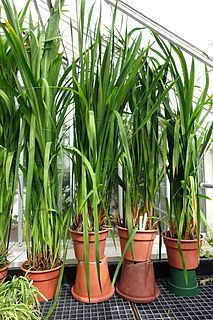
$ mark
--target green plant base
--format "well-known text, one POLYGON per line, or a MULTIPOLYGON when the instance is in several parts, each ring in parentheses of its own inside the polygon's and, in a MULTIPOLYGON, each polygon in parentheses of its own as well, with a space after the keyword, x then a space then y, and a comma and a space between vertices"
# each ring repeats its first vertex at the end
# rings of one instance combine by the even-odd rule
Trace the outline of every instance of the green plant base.
POLYGON ((178 296, 188 297, 192 297, 198 295, 199 291, 199 288, 195 270, 187 270, 188 279, 188 283, 186 283, 183 270, 177 269, 170 267, 169 272, 169 288, 171 292, 178 296))

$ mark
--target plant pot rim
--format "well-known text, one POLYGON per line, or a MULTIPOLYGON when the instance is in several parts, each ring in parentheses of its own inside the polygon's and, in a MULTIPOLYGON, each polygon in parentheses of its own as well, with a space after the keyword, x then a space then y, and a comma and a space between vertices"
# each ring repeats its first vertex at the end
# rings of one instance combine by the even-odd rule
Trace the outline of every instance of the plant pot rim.
MULTIPOLYGON (((164 234, 168 231, 163 231, 161 235, 162 235, 162 237, 171 241, 176 242, 178 241, 178 239, 169 237, 164 234)), ((196 242, 199 240, 197 239, 193 239, 189 240, 181 239, 181 242, 185 243, 189 243, 196 242)), ((203 235, 201 233, 200 235, 200 239, 203 239, 203 235)))
MULTIPOLYGON (((84 233, 83 232, 74 230, 70 227, 69 226, 69 231, 74 234, 83 235, 84 233)), ((105 233, 109 231, 109 228, 105 227, 107 228, 104 228, 100 230, 99 229, 99 234, 105 233)), ((89 231, 89 235, 95 235, 95 232, 91 231, 90 233, 89 231)))
MULTIPOLYGON (((142 233, 140 234, 145 233, 157 233, 157 229, 151 229, 147 230, 137 230, 136 233, 142 233)), ((117 225, 117 227, 116 225, 117 229, 123 230, 124 231, 128 231, 128 229, 117 225)))
POLYGON ((25 262, 24 261, 20 267, 20 269, 26 273, 28 273, 37 274, 42 273, 42 274, 55 271, 62 268, 62 266, 63 262, 62 261, 60 265, 56 267, 51 269, 41 270, 33 270, 24 268, 25 263, 27 263, 27 259, 25 262))
POLYGON ((8 267, 9 269, 10 262, 8 260, 7 263, 4 267, 0 268, 0 270, 1 272, 7 269, 8 267))

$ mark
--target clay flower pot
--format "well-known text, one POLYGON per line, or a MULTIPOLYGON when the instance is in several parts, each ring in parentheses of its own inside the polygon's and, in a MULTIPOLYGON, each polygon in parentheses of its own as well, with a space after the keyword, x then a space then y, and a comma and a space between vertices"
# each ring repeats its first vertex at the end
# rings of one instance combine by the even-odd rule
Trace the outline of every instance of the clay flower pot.
MULTIPOLYGON (((34 271, 28 270, 24 268, 25 263, 23 263, 21 267, 22 272, 29 278, 29 280, 33 281, 33 285, 38 288, 38 289, 43 296, 48 300, 50 300, 54 298, 58 284, 58 282, 62 265, 52 269, 41 271, 34 271)), ((42 296, 38 296, 38 299, 40 302, 45 300, 42 296)))
MULTIPOLYGON (((84 261, 84 239, 83 232, 81 232, 75 231, 70 228, 71 238, 72 236, 76 259, 79 261, 84 261)), ((104 229, 99 231, 99 250, 100 260, 102 260, 104 256, 105 245, 106 239, 108 235, 108 229, 104 229)), ((92 261, 96 261, 95 250, 95 239, 94 232, 89 232, 89 260, 92 261)))
POLYGON ((0 283, 5 279, 8 273, 9 263, 7 265, 0 269, 0 283))
MULTIPOLYGON (((194 240, 181 240, 181 249, 182 251, 185 264, 186 270, 193 270, 197 268, 199 263, 198 241, 196 239, 194 240)), ((177 269, 183 269, 182 260, 181 262, 180 254, 178 250, 178 240, 167 237, 165 232, 162 233, 162 234, 165 246, 167 251, 168 261, 169 265, 177 269)), ((202 236, 201 234, 200 245, 202 245, 202 236)))
POLYGON ((159 289, 156 284, 154 274, 153 266, 153 262, 149 260, 150 261, 145 261, 136 263, 126 260, 124 261, 120 278, 116 288, 117 293, 122 297, 127 300, 136 303, 140 303, 144 304, 152 302, 157 299, 160 293, 159 289))
MULTIPOLYGON (((149 303, 157 299, 160 293, 159 289, 156 284, 154 273, 153 264, 151 260, 151 257, 154 240, 157 234, 157 230, 147 230, 143 231, 137 231, 133 239, 134 255, 134 261, 133 259, 131 250, 130 245, 124 256, 124 260, 123 264, 120 278, 116 288, 118 294, 125 299, 137 303, 149 303)), ((129 238, 127 228, 118 227, 118 234, 120 238, 121 252, 123 253, 126 245, 129 238)))
POLYGON ((89 303, 96 303, 105 301, 109 299, 113 296, 114 292, 111 282, 108 267, 107 259, 108 258, 104 257, 100 262, 100 276, 102 288, 102 291, 101 291, 98 280, 98 276, 96 268, 96 262, 90 262, 89 266, 90 278, 90 300, 88 297, 86 282, 85 264, 82 260, 78 262, 76 277, 74 286, 71 288, 71 292, 74 298, 80 302, 89 303))
POLYGON ((108 229, 101 230, 99 233, 99 243, 100 265, 100 270, 101 290, 98 281, 98 276, 96 264, 94 231, 89 233, 89 263, 90 285, 90 298, 88 295, 86 283, 86 276, 84 258, 84 242, 83 233, 74 231, 70 229, 71 235, 73 241, 75 254, 78 261, 76 277, 74 285, 71 289, 71 293, 75 299, 81 302, 88 303, 96 303, 105 301, 112 297, 114 293, 114 289, 112 285, 109 273, 107 258, 104 256, 105 244, 108 233, 108 229))
MULTIPOLYGON (((152 250, 155 237, 156 237, 157 231, 158 230, 147 230, 143 231, 137 231, 135 235, 133 240, 134 242, 134 261, 137 262, 146 261, 151 259, 152 250)), ((118 232, 118 234, 120 238, 121 252, 123 253, 124 250, 129 237, 128 236, 128 229, 117 226, 118 232)), ((124 257, 126 260, 133 261, 133 259, 130 246, 129 246, 126 252, 124 257)))
MULTIPOLYGON (((197 280, 196 275, 195 269, 197 268, 199 262, 198 241, 196 240, 181 240, 181 248, 185 264, 185 267, 187 271, 187 282, 185 276, 183 269, 184 269, 182 263, 178 249, 178 240, 167 237, 167 233, 163 232, 162 234, 166 248, 168 258, 168 262, 170 266, 169 271, 169 287, 170 291, 178 296, 192 296, 190 297, 196 296, 199 292, 199 288, 197 280)), ((201 234, 200 245, 202 245, 202 236, 201 234)))

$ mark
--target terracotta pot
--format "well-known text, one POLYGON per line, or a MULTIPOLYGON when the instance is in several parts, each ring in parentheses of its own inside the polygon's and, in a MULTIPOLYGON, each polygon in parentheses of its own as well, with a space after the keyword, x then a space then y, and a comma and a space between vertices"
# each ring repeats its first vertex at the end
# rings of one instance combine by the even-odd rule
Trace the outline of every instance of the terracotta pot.
MULTIPOLYGON (((147 230, 143 231, 137 231, 135 235, 133 240, 134 242, 134 261, 137 262, 149 260, 151 259, 152 249, 155 237, 156 237, 157 231, 158 230, 147 230)), ((120 238, 121 252, 123 252, 125 248, 127 242, 129 238, 128 235, 128 229, 117 226, 118 232, 118 234, 120 238)), ((130 261, 133 261, 133 259, 131 251, 130 246, 129 246, 125 254, 124 258, 130 261)))
POLYGON ((74 286, 71 288, 71 292, 74 298, 80 302, 89 303, 93 303, 102 302, 112 297, 114 293, 114 289, 112 286, 109 273, 107 259, 105 256, 100 263, 100 276, 102 288, 102 292, 99 285, 97 271, 96 266, 96 262, 89 262, 90 282, 90 301, 88 296, 86 282, 85 264, 82 260, 78 262, 76 277, 74 286))
POLYGON ((5 279, 8 273, 9 263, 7 265, 0 269, 0 283, 5 279))
POLYGON ((153 263, 152 261, 145 261, 137 263, 132 262, 124 259, 121 275, 118 283, 116 287, 116 290, 119 295, 125 299, 136 303, 140 303, 144 304, 152 302, 157 299, 160 293, 159 288, 157 287, 154 274, 153 263))
MULTIPOLYGON (((59 266, 53 269, 46 270, 42 271, 34 271, 28 270, 23 267, 25 264, 24 262, 21 267, 22 272, 29 278, 29 280, 33 281, 33 285, 38 288, 41 294, 45 296, 47 300, 50 300, 54 298, 58 284, 58 282, 62 265, 59 266)), ((41 302, 46 300, 41 297, 42 296, 38 296, 38 300, 41 302)))
MULTIPOLYGON (((194 240, 181 240, 181 248, 183 255, 184 260, 186 269, 189 270, 193 270, 197 268, 199 263, 198 241, 196 239, 194 240)), ((184 269, 182 263, 178 249, 178 240, 167 237, 165 232, 162 233, 162 234, 165 246, 166 246, 168 261, 169 265, 177 269, 181 269, 182 270, 184 269)), ((202 236, 201 234, 200 245, 202 245, 202 236)))
MULTIPOLYGON (((73 231, 70 227, 71 238, 72 236, 74 247, 75 255, 78 261, 84 261, 84 241, 83 232, 81 232, 73 231)), ((104 229, 99 231, 99 248, 100 260, 102 260, 104 256, 105 244, 108 233, 108 229, 104 229)), ((95 250, 95 239, 94 232, 89 232, 89 260, 92 261, 96 261, 95 250)))

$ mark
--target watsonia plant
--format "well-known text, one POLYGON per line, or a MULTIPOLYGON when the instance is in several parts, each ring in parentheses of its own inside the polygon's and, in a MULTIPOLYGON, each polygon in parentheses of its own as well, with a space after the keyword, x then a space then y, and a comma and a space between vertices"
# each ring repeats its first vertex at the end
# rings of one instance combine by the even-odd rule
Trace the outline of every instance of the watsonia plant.
POLYGON ((160 162, 162 156, 161 147, 161 140, 159 134, 159 120, 160 108, 171 87, 171 85, 165 90, 163 83, 167 80, 168 60, 161 64, 152 57, 152 52, 150 46, 144 50, 144 55, 141 66, 138 71, 137 81, 131 92, 129 99, 129 108, 123 118, 116 111, 116 114, 120 130, 120 145, 121 151, 120 160, 123 170, 123 178, 120 182, 124 189, 125 197, 125 208, 123 221, 119 221, 121 225, 128 228, 130 236, 132 232, 132 228, 136 227, 142 230, 149 229, 156 226, 152 221, 155 198, 160 182, 163 176, 163 167, 160 162))
MULTIPOLYGON (((12 216, 12 210, 18 179, 19 157, 20 156, 23 131, 21 134, 20 121, 20 110, 15 100, 14 92, 16 85, 15 77, 18 71, 17 64, 14 58, 9 42, 2 33, 0 36, 0 113, 0 268, 7 264, 9 233, 12 216)), ((17 16, 20 25, 22 25, 25 15, 25 11, 17 16)))
MULTIPOLYGON (((102 12, 100 11, 99 17, 92 31, 91 29, 94 5, 90 11, 86 23, 85 4, 85 0, 81 0, 81 5, 77 28, 78 42, 78 54, 74 55, 74 43, 73 46, 73 54, 71 74, 72 88, 74 95, 75 117, 75 150, 75 161, 74 165, 76 189, 75 192, 75 211, 73 217, 72 229, 84 232, 85 257, 87 278, 87 284, 89 284, 88 257, 88 231, 95 231, 96 259, 98 269, 99 267, 99 239, 98 234, 99 230, 108 224, 108 215, 111 191, 112 176, 117 165, 118 153, 118 128, 114 111, 122 113, 127 102, 131 89, 137 78, 137 72, 141 62, 142 56, 139 51, 141 44, 141 34, 136 35, 132 41, 130 35, 126 30, 125 39, 122 48, 118 45, 119 39, 114 35, 115 31, 116 10, 113 14, 111 26, 104 36, 102 32, 102 12)), ((72 36, 76 32, 71 25, 72 36)))
POLYGON ((165 163, 170 184, 170 207, 168 207, 168 216, 169 230, 168 235, 173 238, 178 238, 179 248, 181 239, 191 240, 197 238, 199 245, 201 221, 202 215, 199 202, 199 171, 202 159, 212 140, 213 122, 208 122, 208 117, 213 108, 212 96, 208 96, 209 82, 209 76, 207 68, 204 68, 205 78, 204 86, 202 90, 197 87, 195 81, 195 61, 192 59, 190 67, 181 50, 172 44, 170 47, 158 37, 156 36, 157 41, 165 55, 165 59, 169 58, 171 62, 170 69, 171 79, 175 79, 174 92, 174 103, 168 98, 164 103, 164 111, 161 117, 161 122, 164 129, 163 134, 164 138, 164 158, 169 160, 165 163), (181 66, 178 69, 177 65, 181 66))
MULTIPOLYGON (((110 186, 112 174, 117 164, 117 130, 114 112, 115 109, 121 114, 125 106, 130 90, 135 81, 137 70, 141 63, 141 56, 137 55, 141 42, 141 34, 130 43, 129 35, 126 34, 124 46, 117 52, 116 39, 114 35, 116 13, 114 12, 112 24, 109 32, 105 37, 101 32, 101 13, 98 21, 93 31, 89 30, 93 10, 93 6, 88 16, 87 26, 85 23, 85 1, 81 1, 81 10, 78 25, 78 40, 79 56, 73 58, 72 78, 74 93, 75 117, 75 146, 88 160, 95 174, 100 200, 98 204, 97 211, 93 203, 93 196, 89 197, 86 204, 88 212, 87 217, 88 224, 87 229, 91 231, 96 228, 106 224, 106 216, 110 199, 110 186)), ((86 185, 82 179, 82 160, 75 165, 76 192, 76 214, 74 224, 74 229, 83 230, 82 219, 79 208, 85 199, 82 196, 82 183, 86 186, 86 195, 93 189, 92 179, 87 175, 86 185)))
POLYGON ((69 215, 60 211, 58 203, 59 194, 62 189, 63 165, 63 151, 61 147, 61 131, 70 101, 70 92, 61 89, 60 74, 62 67, 62 59, 63 53, 59 53, 60 39, 58 35, 58 29, 63 1, 55 1, 55 5, 51 11, 47 25, 42 29, 39 24, 35 26, 30 15, 29 20, 29 27, 23 31, 18 19, 15 7, 10 5, 10 1, 4 0, 2 2, 7 18, 6 24, 3 28, 9 44, 18 66, 20 77, 16 79, 17 89, 15 93, 22 117, 22 125, 24 132, 23 162, 22 169, 26 178, 25 228, 25 236, 27 248, 27 256, 28 260, 25 267, 41 270, 53 268, 60 264, 61 246, 61 240, 67 237, 69 221, 69 215), (62 165, 60 180, 58 165, 59 155, 61 159, 62 165))

